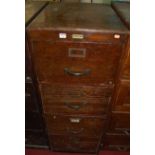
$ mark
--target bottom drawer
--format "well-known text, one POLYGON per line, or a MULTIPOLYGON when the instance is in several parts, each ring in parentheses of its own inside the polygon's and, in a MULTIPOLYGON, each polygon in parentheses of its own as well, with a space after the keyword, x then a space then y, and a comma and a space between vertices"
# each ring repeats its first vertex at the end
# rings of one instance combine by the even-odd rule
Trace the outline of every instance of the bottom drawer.
POLYGON ((60 135, 50 135, 49 138, 50 143, 51 147, 54 151, 59 151, 76 152, 88 152, 93 153, 97 152, 98 149, 99 139, 94 138, 82 137, 76 136, 60 135))
POLYGON ((44 148, 44 147, 48 148, 47 142, 47 138, 45 134, 43 132, 31 131, 26 131, 25 134, 25 141, 26 147, 39 147, 37 148, 41 147, 44 148))

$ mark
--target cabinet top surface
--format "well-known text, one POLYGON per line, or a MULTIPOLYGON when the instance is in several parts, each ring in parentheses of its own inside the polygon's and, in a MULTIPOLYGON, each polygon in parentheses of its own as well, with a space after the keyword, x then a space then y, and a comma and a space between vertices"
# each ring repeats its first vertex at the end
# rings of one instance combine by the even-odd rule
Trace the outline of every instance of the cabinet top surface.
POLYGON ((130 25, 130 2, 113 2, 112 4, 114 8, 118 11, 119 14, 128 25, 130 25))
POLYGON ((50 4, 42 10, 42 11, 29 25, 27 29, 43 30, 65 30, 82 31, 80 30, 87 31, 94 31, 99 32, 97 31, 104 32, 120 32, 124 33, 128 31, 127 29, 116 14, 114 10, 112 9, 110 5, 93 4, 89 4, 71 3, 70 4, 64 3, 60 3, 56 4, 50 4))
POLYGON ((25 2, 25 24, 27 24, 34 16, 46 3, 47 2, 25 2))

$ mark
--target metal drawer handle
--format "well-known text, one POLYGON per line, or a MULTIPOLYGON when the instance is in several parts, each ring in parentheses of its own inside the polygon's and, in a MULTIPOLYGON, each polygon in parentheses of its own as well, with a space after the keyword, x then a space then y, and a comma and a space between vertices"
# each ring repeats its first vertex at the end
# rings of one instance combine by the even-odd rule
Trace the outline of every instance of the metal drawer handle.
POLYGON ((85 76, 90 74, 91 70, 92 69, 85 69, 84 71, 78 72, 73 71, 68 68, 64 68, 64 72, 68 74, 68 75, 77 76, 75 77, 81 76, 85 76))
POLYGON ((76 131, 69 128, 67 128, 68 132, 72 133, 73 134, 77 134, 81 133, 84 129, 84 128, 79 129, 81 130, 76 131))
POLYGON ((70 118, 70 122, 73 123, 80 123, 81 119, 79 118, 70 118))
POLYGON ((88 103, 86 102, 84 102, 74 105, 69 104, 71 103, 65 102, 65 105, 69 108, 76 110, 78 110, 82 107, 88 103))

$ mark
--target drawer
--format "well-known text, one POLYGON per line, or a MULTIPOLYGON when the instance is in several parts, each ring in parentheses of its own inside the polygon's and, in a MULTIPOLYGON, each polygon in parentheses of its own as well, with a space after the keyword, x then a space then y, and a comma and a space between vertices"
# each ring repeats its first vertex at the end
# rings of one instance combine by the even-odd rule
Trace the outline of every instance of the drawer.
POLYGON ((48 131, 49 134, 70 134, 83 136, 94 137, 100 137, 105 129, 106 123, 106 121, 104 117, 98 117, 100 118, 92 117, 83 117, 75 116, 57 115, 52 115, 46 114, 44 115, 46 123, 46 124, 48 131))
POLYGON ((28 130, 43 130, 43 121, 40 113, 34 112, 27 112, 26 110, 25 117, 25 128, 28 130))
POLYGON ((113 87, 115 87, 111 84, 112 85, 105 85, 101 86, 95 85, 73 85, 67 84, 69 85, 55 84, 50 85, 44 84, 40 84, 40 88, 41 92, 43 98, 49 97, 53 99, 51 100, 54 100, 54 98, 59 97, 59 101, 61 100, 60 97, 61 95, 61 98, 70 99, 85 99, 92 98, 96 99, 106 97, 111 97, 111 96, 113 92, 113 87))
POLYGON ((126 129, 130 129, 130 114, 128 113, 112 113, 111 121, 110 122, 110 126, 109 130, 117 130, 122 128, 126 129))
POLYGON ((116 75, 119 62, 121 54, 122 48, 121 44, 113 44, 109 43, 106 44, 88 43, 64 42, 66 43, 60 42, 36 41, 38 42, 33 42, 33 46, 32 55, 37 76, 40 82, 55 83, 72 83, 76 84, 85 83, 89 84, 94 83, 112 83, 114 80, 116 75))
POLYGON ((26 83, 25 86, 25 109, 30 112, 39 112, 39 107, 37 97, 35 93, 35 91, 33 87, 32 83, 26 83))
POLYGON ((51 100, 49 100, 46 98, 47 99, 43 99, 43 111, 46 113, 58 114, 62 114, 75 115, 73 114, 79 115, 83 114, 84 115, 103 115, 107 114, 108 110, 108 105, 109 101, 103 99, 99 99, 101 100, 101 103, 99 103, 95 101, 83 100, 65 100, 61 102, 57 102, 56 99, 57 99, 56 97, 55 101, 51 100), (91 103, 92 102, 94 103, 91 103))
POLYGON ((106 88, 108 89, 94 87, 94 90, 93 87, 86 86, 75 86, 71 87, 67 86, 54 86, 42 85, 41 87, 42 97, 43 109, 45 113, 50 113, 54 114, 58 113, 65 114, 88 114, 101 115, 106 114, 108 106, 110 102, 111 96, 111 91, 113 90, 106 88))
POLYGON ((56 151, 60 151, 77 152, 96 152, 98 149, 99 139, 86 137, 80 137, 65 135, 50 135, 49 138, 50 144, 53 150, 56 151))
POLYGON ((117 85, 116 88, 115 96, 113 107, 113 111, 122 112, 130 112, 130 81, 128 80, 120 80, 117 85))

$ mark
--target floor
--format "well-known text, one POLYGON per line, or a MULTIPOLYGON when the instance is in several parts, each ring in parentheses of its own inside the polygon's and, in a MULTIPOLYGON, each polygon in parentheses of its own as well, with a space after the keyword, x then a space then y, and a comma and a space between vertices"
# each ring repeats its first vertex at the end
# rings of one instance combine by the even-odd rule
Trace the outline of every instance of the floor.
MULTIPOLYGON (((26 149, 25 151, 25 155, 93 155, 91 154, 87 154, 83 153, 85 154, 79 153, 57 153, 59 152, 55 153, 57 152, 53 152, 46 150, 32 149, 26 149)), ((102 151, 97 155, 128 155, 131 153, 127 152, 122 152, 108 151, 102 151)))

